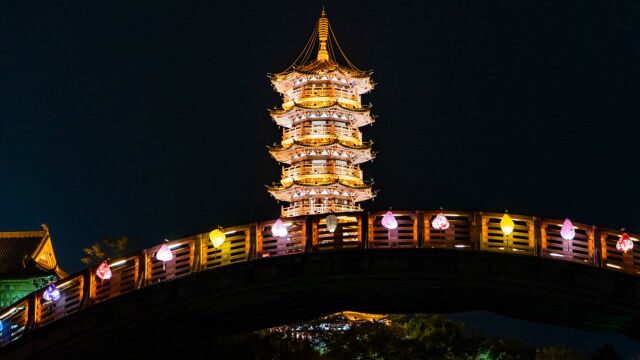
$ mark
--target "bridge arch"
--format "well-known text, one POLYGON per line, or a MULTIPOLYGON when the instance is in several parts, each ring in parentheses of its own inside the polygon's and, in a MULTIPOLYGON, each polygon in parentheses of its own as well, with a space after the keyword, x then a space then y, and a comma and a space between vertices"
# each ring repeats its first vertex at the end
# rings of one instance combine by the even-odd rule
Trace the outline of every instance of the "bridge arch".
MULTIPOLYGON (((610 248, 617 235, 614 231, 576 224, 585 237, 558 247, 554 227, 558 221, 512 215, 516 223, 516 232, 510 240, 494 231, 499 214, 448 212, 452 225, 451 230, 439 233, 429 228, 430 212, 396 212, 399 228, 391 232, 379 226, 382 213, 342 214, 340 228, 334 233, 328 232, 321 216, 288 219, 289 237, 283 240, 270 235, 270 221, 225 229, 228 239, 219 250, 212 247, 205 234, 199 234, 170 242, 175 258, 164 266, 154 259, 155 248, 112 262, 114 277, 105 283, 96 280, 94 267, 57 282, 63 297, 56 302, 44 302, 40 293, 35 293, 4 310, 0 317, 13 331, 2 333, 3 354, 40 357, 44 353, 69 355, 76 351, 114 347, 103 337, 131 339, 144 336, 148 342, 162 343, 164 338, 186 344, 201 335, 258 328, 314 317, 346 309, 371 312, 448 312, 483 309, 513 317, 600 331, 614 331, 640 340, 640 334, 632 325, 640 319, 640 282, 635 264, 635 253, 613 254, 610 248)), ((116 350, 130 355, 138 351, 123 344, 116 350)))

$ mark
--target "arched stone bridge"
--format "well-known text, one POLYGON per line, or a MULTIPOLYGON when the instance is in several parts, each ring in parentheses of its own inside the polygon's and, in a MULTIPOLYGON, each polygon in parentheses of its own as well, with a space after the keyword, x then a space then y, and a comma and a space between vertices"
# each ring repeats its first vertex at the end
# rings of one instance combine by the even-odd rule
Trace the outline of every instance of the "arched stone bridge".
POLYGON ((617 332, 639 340, 640 330, 636 325, 640 319, 640 249, 622 253, 614 248, 620 232, 576 223, 576 238, 570 242, 561 238, 559 232, 562 221, 511 215, 516 225, 512 235, 505 237, 498 226, 503 214, 475 212, 445 212, 452 226, 442 233, 428 226, 437 211, 394 211, 399 224, 398 229, 389 231, 379 225, 384 212, 341 214, 338 228, 333 234, 327 230, 324 215, 286 219, 289 237, 275 238, 270 232, 271 221, 226 228, 227 240, 218 250, 212 246, 207 232, 169 242, 175 257, 164 266, 154 256, 160 245, 112 262, 113 278, 100 282, 93 267, 56 282, 62 296, 55 302, 43 300, 41 290, 2 310, 1 356, 9 358, 73 358, 79 354, 92 352, 92 357, 129 358, 155 354, 184 355, 196 351, 208 335, 261 328, 315 317, 346 309, 366 312, 403 313, 487 310, 513 317, 592 330, 617 332))

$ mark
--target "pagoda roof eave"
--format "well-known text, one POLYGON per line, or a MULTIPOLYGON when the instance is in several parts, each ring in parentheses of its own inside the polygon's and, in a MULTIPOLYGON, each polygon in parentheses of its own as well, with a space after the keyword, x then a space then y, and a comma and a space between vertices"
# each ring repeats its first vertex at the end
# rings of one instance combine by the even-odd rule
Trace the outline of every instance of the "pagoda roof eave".
POLYGON ((366 113, 371 111, 372 105, 364 105, 359 108, 351 108, 343 106, 337 99, 332 104, 324 106, 318 107, 309 107, 295 102, 294 106, 288 109, 268 109, 271 115, 285 115, 289 113, 298 109, 310 110, 314 110, 325 109, 323 110, 338 108, 336 109, 346 110, 348 111, 366 113))
POLYGON ((357 70, 344 67, 333 61, 318 61, 316 60, 301 66, 294 66, 289 69, 279 73, 268 74, 273 83, 274 82, 286 81, 296 74, 303 75, 325 75, 337 72, 344 76, 360 79, 365 78, 369 78, 373 72, 372 70, 357 70))
POLYGON ((290 146, 284 147, 280 145, 272 146, 267 146, 270 152, 273 151, 273 152, 286 151, 291 149, 295 146, 303 147, 326 148, 336 144, 349 149, 354 149, 358 150, 363 149, 371 149, 373 142, 364 142, 363 145, 352 145, 342 142, 338 137, 330 142, 325 144, 317 145, 305 144, 299 141, 295 140, 293 142, 290 146))
POLYGON ((286 186, 282 185, 278 185, 268 186, 268 191, 281 191, 290 190, 297 187, 302 187, 306 188, 313 187, 325 187, 329 186, 338 185, 347 188, 357 190, 361 189, 364 190, 371 189, 373 186, 373 182, 366 182, 361 185, 354 185, 348 184, 343 181, 339 179, 336 179, 331 182, 320 184, 306 184, 295 180, 286 186))

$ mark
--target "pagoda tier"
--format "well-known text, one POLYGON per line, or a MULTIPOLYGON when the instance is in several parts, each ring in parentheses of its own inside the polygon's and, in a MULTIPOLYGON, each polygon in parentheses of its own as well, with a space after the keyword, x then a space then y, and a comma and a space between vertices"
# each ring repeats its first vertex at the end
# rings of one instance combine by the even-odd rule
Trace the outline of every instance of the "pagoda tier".
POLYGON ((370 112, 370 106, 361 106, 361 95, 371 90, 374 84, 370 78, 371 72, 359 70, 344 57, 349 67, 339 65, 333 55, 338 50, 344 55, 336 41, 323 11, 316 30, 318 37, 313 36, 297 61, 285 71, 270 76, 272 85, 284 97, 281 109, 270 110, 270 115, 274 122, 284 129, 280 144, 269 147, 270 154, 278 162, 289 165, 283 168, 280 183, 269 187, 268 191, 276 200, 290 202, 290 206, 282 208, 282 216, 286 217, 320 213, 361 211, 359 203, 375 196, 371 183, 363 182, 363 174, 358 164, 371 160, 375 155, 371 149, 372 142, 363 141, 360 127, 370 124, 376 119, 370 112), (308 60, 317 44, 317 59, 308 60))
POLYGON ((371 142, 360 145, 349 145, 337 140, 335 140, 327 144, 321 145, 312 145, 294 141, 292 145, 287 147, 281 146, 275 146, 269 147, 269 151, 273 158, 281 163, 292 164, 304 160, 337 160, 341 159, 357 164, 365 162, 374 158, 375 156, 371 149, 371 142))
POLYGON ((375 122, 374 117, 370 113, 370 106, 355 108, 350 108, 342 105, 337 101, 335 101, 327 106, 319 107, 307 107, 301 104, 295 104, 286 110, 282 109, 270 110, 270 114, 275 123, 282 127, 289 128, 301 122, 304 122, 310 119, 317 120, 326 120, 343 121, 349 124, 353 127, 361 127, 375 122))

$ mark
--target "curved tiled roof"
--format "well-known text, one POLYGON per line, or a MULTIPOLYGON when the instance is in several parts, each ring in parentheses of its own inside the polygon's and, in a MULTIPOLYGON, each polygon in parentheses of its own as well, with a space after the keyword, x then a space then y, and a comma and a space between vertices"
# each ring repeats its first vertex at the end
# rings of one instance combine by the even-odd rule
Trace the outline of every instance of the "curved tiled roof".
MULTIPOLYGON (((35 262, 42 250, 49 245, 50 237, 47 228, 43 225, 43 230, 37 231, 0 232, 0 278, 22 278, 56 274, 57 263, 51 269, 43 265, 43 261, 35 262)), ((56 259, 53 259, 54 264, 56 259)))

